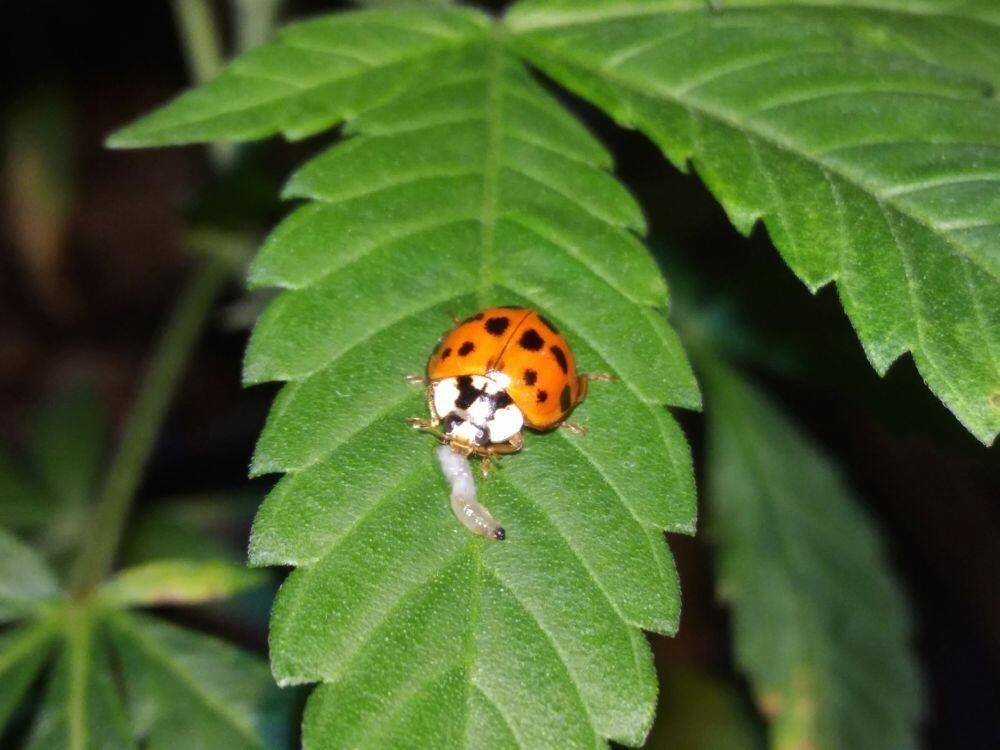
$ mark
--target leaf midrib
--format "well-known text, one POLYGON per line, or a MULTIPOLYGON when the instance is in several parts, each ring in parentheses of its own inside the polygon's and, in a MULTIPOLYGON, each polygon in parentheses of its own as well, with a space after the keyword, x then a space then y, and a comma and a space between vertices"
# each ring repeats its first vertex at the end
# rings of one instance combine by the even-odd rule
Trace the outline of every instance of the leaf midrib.
POLYGON ((92 668, 93 626, 89 613, 79 612, 67 620, 66 642, 67 656, 67 708, 68 742, 71 750, 85 750, 88 743, 88 729, 85 716, 86 710, 87 692, 86 688, 88 672, 92 668))
MULTIPOLYGON (((691 116, 715 121, 745 136, 751 136, 792 157, 810 162, 817 168, 835 175, 876 201, 887 203, 898 213, 935 236, 961 260, 972 264, 996 280, 998 272, 969 254, 933 224, 929 224, 921 217, 910 212, 907 207, 896 202, 893 195, 887 195, 886 191, 865 180, 863 176, 847 171, 842 164, 826 158, 826 154, 813 152, 797 144, 779 131, 761 124, 741 121, 737 114, 717 105, 691 98, 671 88, 647 88, 644 81, 637 81, 608 68, 597 68, 577 56, 568 55, 556 48, 546 45, 544 55, 561 58, 570 64, 586 70, 596 77, 608 80, 639 95, 672 102, 688 111, 691 116)), ((853 144, 852 149, 866 144, 853 144)))
POLYGON ((494 23, 488 40, 486 113, 487 145, 484 166, 483 197, 481 209, 483 230, 482 239, 482 256, 478 300, 480 308, 488 307, 492 301, 494 253, 499 185, 499 174, 501 167, 501 145, 503 137, 501 114, 501 86, 503 45, 500 35, 502 31, 499 23, 494 23))

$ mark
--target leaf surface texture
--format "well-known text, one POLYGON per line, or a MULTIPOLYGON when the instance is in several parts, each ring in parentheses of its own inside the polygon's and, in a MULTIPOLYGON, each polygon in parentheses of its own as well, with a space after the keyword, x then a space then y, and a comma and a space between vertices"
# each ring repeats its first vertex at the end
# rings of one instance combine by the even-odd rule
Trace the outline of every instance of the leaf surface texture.
POLYGON ((761 219, 789 267, 814 290, 835 279, 842 303, 874 368, 882 374, 902 354, 909 351, 928 386, 978 439, 990 444, 1000 428, 1000 106, 996 93, 1000 68, 1000 18, 997 3, 793 0, 781 3, 741 0, 716 4, 686 0, 521 0, 508 17, 528 58, 561 83, 602 107, 620 123, 644 131, 681 170, 693 166, 743 234, 761 219))
POLYGON ((645 229, 639 207, 610 174, 610 156, 512 54, 501 28, 468 11, 426 9, 342 14, 290 27, 274 43, 236 60, 217 82, 178 100, 112 139, 119 146, 249 138, 279 132, 293 138, 344 122, 346 138, 304 165, 288 182, 286 196, 307 199, 271 235, 251 268, 251 283, 284 288, 254 329, 244 369, 247 382, 284 381, 254 456, 254 472, 286 474, 261 508, 254 529, 250 558, 258 565, 295 565, 277 598, 271 628, 272 669, 282 684, 321 682, 307 704, 303 740, 309 747, 606 747, 608 739, 640 745, 653 717, 656 687, 648 645, 639 628, 672 634, 679 618, 679 588, 663 530, 694 532, 694 488, 687 443, 665 405, 699 407, 700 396, 677 337, 666 322, 667 294, 662 278, 636 234, 645 229), (494 303, 535 306, 563 330, 583 370, 612 372, 619 381, 597 385, 574 415, 591 433, 527 435, 525 449, 480 487, 482 502, 504 523, 509 539, 500 544, 472 536, 453 518, 429 437, 413 433, 402 420, 427 413, 423 393, 403 378, 421 371, 453 312, 462 317, 494 303))

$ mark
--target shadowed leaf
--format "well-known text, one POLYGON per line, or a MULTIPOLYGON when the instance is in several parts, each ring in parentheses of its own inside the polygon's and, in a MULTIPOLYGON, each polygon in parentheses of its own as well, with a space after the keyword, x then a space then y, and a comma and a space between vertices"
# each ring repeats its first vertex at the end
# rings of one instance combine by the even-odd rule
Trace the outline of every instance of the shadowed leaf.
POLYGON ((845 485, 837 468, 766 398, 721 365, 707 369, 705 383, 711 406, 709 412, 708 491, 712 533, 716 548, 720 596, 732 606, 736 658, 749 677, 762 712, 772 723, 772 746, 780 750, 803 748, 875 750, 916 747, 916 726, 920 712, 920 683, 910 646, 910 627, 906 605, 888 566, 876 528, 845 485))

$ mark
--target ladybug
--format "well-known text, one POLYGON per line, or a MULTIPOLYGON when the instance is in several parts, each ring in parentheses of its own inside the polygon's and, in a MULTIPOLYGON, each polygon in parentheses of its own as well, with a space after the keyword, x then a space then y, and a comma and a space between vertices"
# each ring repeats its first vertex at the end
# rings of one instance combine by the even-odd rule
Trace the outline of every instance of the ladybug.
POLYGON ((523 446, 522 427, 545 431, 561 425, 582 433, 582 427, 566 421, 567 416, 586 397, 589 381, 611 379, 607 374, 578 374, 571 349, 555 325, 535 310, 513 306, 486 308, 463 320, 454 319, 455 326, 444 335, 428 361, 425 378, 413 377, 408 379, 426 384, 430 420, 409 419, 410 426, 430 431, 459 454, 483 456, 482 472, 487 474, 493 457, 518 451, 523 446))

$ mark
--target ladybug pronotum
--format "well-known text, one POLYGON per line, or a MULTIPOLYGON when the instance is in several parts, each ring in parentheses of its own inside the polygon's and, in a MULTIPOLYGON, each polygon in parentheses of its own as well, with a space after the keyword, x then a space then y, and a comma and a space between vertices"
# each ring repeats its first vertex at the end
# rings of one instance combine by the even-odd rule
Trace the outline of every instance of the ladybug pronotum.
MULTIPOLYGON (((567 416, 586 396, 589 380, 609 380, 609 375, 578 374, 573 353, 556 326, 536 311, 520 307, 506 306, 487 308, 463 320, 455 320, 455 326, 443 336, 427 363, 426 378, 412 377, 412 381, 426 383, 430 420, 410 418, 409 423, 416 428, 430 431, 455 453, 466 457, 474 454, 483 457, 482 470, 485 476, 496 456, 519 451, 523 444, 522 427, 545 431, 561 425, 582 433, 584 428, 566 421, 567 416)), ((476 532, 502 539, 503 529, 497 525, 489 534, 477 528, 476 532)))

